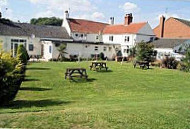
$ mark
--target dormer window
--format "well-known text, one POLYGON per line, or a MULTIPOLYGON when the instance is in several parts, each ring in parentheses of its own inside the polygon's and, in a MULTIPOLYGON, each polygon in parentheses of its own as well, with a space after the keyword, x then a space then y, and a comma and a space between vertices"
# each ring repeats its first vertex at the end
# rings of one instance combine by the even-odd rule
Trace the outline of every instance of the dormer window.
POLYGON ((129 36, 125 36, 125 37, 124 41, 127 42, 131 41, 130 40, 130 37, 129 36))
POLYGON ((109 41, 113 41, 113 36, 109 36, 109 41))

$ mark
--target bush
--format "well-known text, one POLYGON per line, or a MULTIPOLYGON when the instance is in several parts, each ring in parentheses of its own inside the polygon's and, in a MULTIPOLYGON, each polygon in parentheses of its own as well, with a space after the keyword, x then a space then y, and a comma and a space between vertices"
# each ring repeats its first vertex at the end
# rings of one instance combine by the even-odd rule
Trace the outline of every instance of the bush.
POLYGON ((104 52, 103 54, 102 51, 99 55, 99 56, 101 60, 105 60, 104 52))
POLYGON ((182 59, 182 63, 180 63, 180 68, 179 68, 181 71, 190 72, 190 47, 187 47, 185 51, 185 57, 186 58, 182 59))
POLYGON ((139 61, 143 61, 154 62, 155 58, 156 60, 157 51, 154 51, 154 45, 149 43, 141 42, 142 43, 138 43, 136 47, 136 51, 135 56, 136 54, 136 60, 139 61))
POLYGON ((8 103, 14 99, 17 93, 24 78, 25 69, 25 65, 17 62, 20 62, 15 59, 16 58, 11 57, 11 54, 9 53, 0 53, 0 87, 0 105, 8 104, 8 103))
POLYGON ((174 59, 176 58, 172 57, 168 57, 168 55, 166 58, 162 60, 162 66, 169 69, 177 69, 178 64, 179 62, 174 59))
POLYGON ((23 45, 19 45, 18 47, 17 54, 17 58, 21 63, 26 64, 27 64, 28 59, 29 61, 29 56, 26 49, 23 45))

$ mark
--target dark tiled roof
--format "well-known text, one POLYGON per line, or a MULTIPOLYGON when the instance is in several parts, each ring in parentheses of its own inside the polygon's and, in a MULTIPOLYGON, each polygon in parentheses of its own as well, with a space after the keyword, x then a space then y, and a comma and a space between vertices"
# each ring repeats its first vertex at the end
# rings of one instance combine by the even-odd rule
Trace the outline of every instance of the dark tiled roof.
POLYGON ((94 34, 98 34, 98 33, 103 31, 104 28, 108 25, 109 25, 109 24, 98 22, 92 21, 81 19, 75 19, 69 18, 68 21, 72 32, 87 33, 94 34))
POLYGON ((190 21, 182 19, 177 18, 173 18, 175 19, 190 27, 190 21))
POLYGON ((152 42, 154 44, 155 48, 173 48, 180 45, 181 44, 182 44, 189 39, 157 39, 159 40, 154 40, 156 41, 152 42))
POLYGON ((29 24, 27 23, 17 23, 9 21, 4 19, 0 19, 0 35, 11 36, 31 36, 33 33, 36 37, 43 38, 57 38, 66 39, 70 39, 70 38, 65 28, 63 27, 47 26, 43 25, 43 26, 29 24))

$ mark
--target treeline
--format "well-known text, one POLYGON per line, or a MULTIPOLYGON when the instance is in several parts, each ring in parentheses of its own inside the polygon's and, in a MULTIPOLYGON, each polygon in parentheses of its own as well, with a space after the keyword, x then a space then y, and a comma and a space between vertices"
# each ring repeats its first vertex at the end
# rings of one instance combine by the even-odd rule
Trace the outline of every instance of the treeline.
POLYGON ((31 19, 30 24, 37 25, 46 25, 57 26, 61 26, 63 21, 62 19, 54 17, 49 18, 45 17, 46 18, 40 18, 36 19, 36 18, 31 19))

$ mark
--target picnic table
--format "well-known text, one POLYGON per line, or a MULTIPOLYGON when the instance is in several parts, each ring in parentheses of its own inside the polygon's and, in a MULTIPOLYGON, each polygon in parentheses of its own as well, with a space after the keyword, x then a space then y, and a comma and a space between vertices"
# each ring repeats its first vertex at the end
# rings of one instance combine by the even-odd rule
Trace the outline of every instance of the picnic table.
POLYGON ((78 77, 83 78, 83 76, 86 80, 88 78, 87 73, 85 68, 67 68, 66 71, 65 75, 65 79, 67 79, 68 76, 69 79, 73 79, 73 77, 78 77))
POLYGON ((140 68, 145 69, 146 66, 149 70, 149 67, 150 65, 148 61, 135 61, 134 63, 134 67, 135 69, 138 64, 140 67, 140 68))
POLYGON ((91 67, 90 65, 90 70, 94 69, 94 70, 98 71, 99 70, 105 69, 107 71, 108 70, 107 63, 105 62, 92 62, 91 67))

